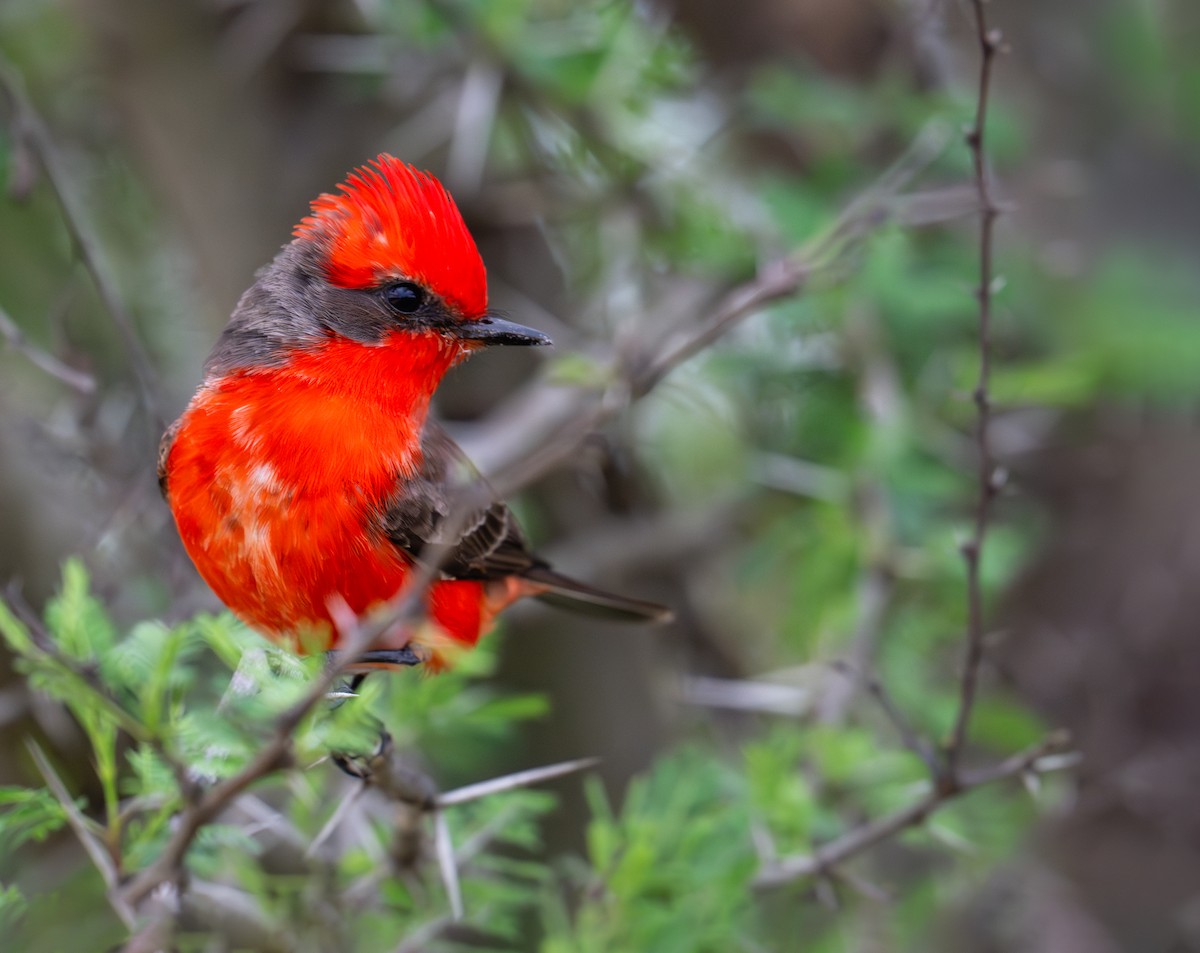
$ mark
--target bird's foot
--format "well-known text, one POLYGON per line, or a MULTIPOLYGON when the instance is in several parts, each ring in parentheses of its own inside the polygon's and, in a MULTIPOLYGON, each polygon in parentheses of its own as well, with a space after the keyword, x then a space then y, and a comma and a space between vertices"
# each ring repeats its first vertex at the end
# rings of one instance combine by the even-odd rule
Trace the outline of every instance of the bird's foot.
MULTIPOLYGON (((424 660, 412 647, 407 645, 397 649, 380 649, 367 651, 349 666, 350 677, 327 695, 333 708, 351 698, 357 697, 359 689, 370 671, 420 665, 424 660)), ((331 759, 338 768, 349 776, 367 783, 376 780, 389 762, 393 747, 391 735, 380 725, 378 745, 374 753, 367 755, 352 754, 344 752, 331 752, 331 759)), ((339 663, 337 651, 329 651, 327 655, 327 664, 335 666, 339 663)))
POLYGON ((376 751, 370 754, 362 755, 343 752, 331 752, 331 760, 341 771, 351 777, 368 783, 378 774, 381 765, 387 763, 393 749, 393 739, 389 732, 380 727, 376 751))

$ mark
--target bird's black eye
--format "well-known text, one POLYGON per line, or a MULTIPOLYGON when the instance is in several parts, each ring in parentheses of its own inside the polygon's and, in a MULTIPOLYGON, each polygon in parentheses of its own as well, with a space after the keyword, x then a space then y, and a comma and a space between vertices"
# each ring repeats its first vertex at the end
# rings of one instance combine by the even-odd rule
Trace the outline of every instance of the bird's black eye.
POLYGON ((419 310, 425 300, 426 295, 422 288, 412 283, 406 282, 401 282, 387 287, 384 292, 388 304, 396 311, 406 314, 412 314, 419 310))

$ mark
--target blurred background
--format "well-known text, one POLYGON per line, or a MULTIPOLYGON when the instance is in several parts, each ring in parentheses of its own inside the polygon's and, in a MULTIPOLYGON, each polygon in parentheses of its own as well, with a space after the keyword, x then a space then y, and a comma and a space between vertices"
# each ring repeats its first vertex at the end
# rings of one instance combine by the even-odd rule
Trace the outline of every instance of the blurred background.
MULTIPOLYGON (((666 630, 627 629, 521 605, 501 625, 495 691, 545 695, 547 709, 473 758, 426 756, 445 785, 564 758, 596 754, 614 812, 636 780, 638 816, 665 837, 645 849, 664 866, 705 842, 703 818, 737 802, 774 833, 779 851, 801 850, 909 798, 921 769, 863 684, 872 672, 922 737, 943 740, 955 714, 965 609, 960 545, 972 515, 977 237, 964 128, 974 113, 977 58, 968 3, 951 0, 745 0, 740 4, 537 0, 6 0, 0 7, 0 161, 7 186, 0 213, 0 575, 37 608, 58 588, 62 560, 79 555, 118 625, 220 611, 184 555, 153 478, 157 436, 184 406, 231 307, 317 196, 381 150, 428 169, 448 184, 483 252, 493 305, 555 338, 553 353, 494 353, 456 370, 438 395, 438 412, 486 473, 517 467, 628 362, 710 318, 725 294, 786 259, 812 266, 802 290, 746 319, 643 396, 514 500, 530 536, 564 571, 677 608, 666 630)), ((990 650, 970 757, 982 765, 1067 727, 1083 756, 1077 770, 1026 792, 1018 783, 981 791, 856 864, 868 888, 750 893, 754 854, 700 854, 667 885, 614 879, 600 901, 556 866, 566 899, 523 913, 505 948, 735 950, 1185 951, 1200 948, 1200 461, 1200 63, 1200 9, 1185 0, 994 0, 988 14, 1004 35, 988 142, 1004 212, 998 228, 993 442, 1006 477, 985 562, 990 650), (681 914, 707 883, 734 894, 719 926, 681 914), (653 932, 674 908, 670 947, 653 932)), ((83 743, 66 718, 9 670, 0 693, 0 784, 37 784, 21 740, 32 733, 54 749, 86 804, 95 792, 83 743)), ((102 924, 106 914, 82 856, 65 833, 0 869, 29 883, 25 936, 51 936, 46 899, 102 924)), ((541 822, 545 857, 596 856, 594 805, 569 781, 541 822)))

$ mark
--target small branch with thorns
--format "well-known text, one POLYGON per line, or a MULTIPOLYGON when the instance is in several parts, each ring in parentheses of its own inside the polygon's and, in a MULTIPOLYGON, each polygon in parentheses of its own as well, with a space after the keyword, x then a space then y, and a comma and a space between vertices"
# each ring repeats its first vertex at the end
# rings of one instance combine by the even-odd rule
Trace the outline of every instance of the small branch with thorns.
POLYGON ((960 702, 951 737, 945 752, 945 784, 954 787, 968 735, 978 687, 978 679, 984 651, 985 627, 981 566, 994 503, 1002 485, 992 450, 990 426, 992 415, 990 384, 992 353, 992 319, 994 226, 1000 210, 992 194, 985 142, 994 59, 1001 49, 1002 34, 988 27, 985 0, 971 0, 980 56, 976 117, 965 138, 972 157, 979 208, 979 283, 976 290, 978 305, 978 380, 973 396, 977 412, 975 430, 978 478, 978 490, 972 535, 961 548, 967 571, 967 645, 961 680, 960 702))

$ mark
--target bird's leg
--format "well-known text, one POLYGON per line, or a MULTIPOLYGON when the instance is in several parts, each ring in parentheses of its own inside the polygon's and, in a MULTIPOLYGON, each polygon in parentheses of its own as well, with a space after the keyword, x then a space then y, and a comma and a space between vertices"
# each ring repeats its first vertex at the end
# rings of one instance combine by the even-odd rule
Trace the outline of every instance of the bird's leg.
MULTIPOLYGON (((354 755, 344 752, 331 752, 331 760, 343 773, 367 783, 378 774, 378 766, 387 760, 392 748, 392 737, 380 723, 378 746, 374 754, 367 756, 354 755)), ((419 665, 423 661, 410 645, 397 649, 383 649, 367 651, 354 663, 354 667, 361 666, 370 669, 404 667, 419 665)), ((338 690, 329 692, 334 708, 356 694, 370 671, 354 671, 338 690)), ((337 653, 331 650, 327 655, 327 664, 337 665, 337 653)))
MULTIPOLYGON (((395 649, 387 649, 371 650, 363 653, 351 667, 352 675, 337 688, 330 692, 328 697, 337 705, 346 699, 355 696, 370 670, 379 669, 416 666, 424 661, 410 645, 395 649), (368 671, 360 670, 356 671, 360 666, 368 671)), ((338 665, 338 653, 332 649, 326 653, 326 664, 331 667, 338 665)))

